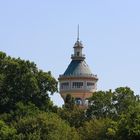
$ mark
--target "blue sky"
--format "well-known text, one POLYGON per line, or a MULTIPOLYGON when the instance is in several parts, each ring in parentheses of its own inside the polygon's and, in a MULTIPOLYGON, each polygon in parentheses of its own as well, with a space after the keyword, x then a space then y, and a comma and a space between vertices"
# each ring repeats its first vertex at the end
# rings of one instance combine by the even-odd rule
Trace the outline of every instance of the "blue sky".
MULTIPOLYGON (((18 57, 35 62, 39 68, 45 71, 51 71, 55 78, 64 72, 70 62, 70 56, 73 52, 73 46, 77 37, 77 24, 80 24, 80 40, 82 40, 84 46, 84 54, 86 54, 86 60, 93 73, 98 75, 99 79, 98 84, 98 90, 103 90, 114 89, 121 86, 128 86, 134 90, 136 94, 140 94, 140 74, 139 76, 140 68, 140 4, 140 0, 82 0, 32 0, 0 0, 0 50, 14 57, 18 57)), ((52 98, 56 105, 61 105, 63 102, 60 96, 56 93, 52 98)))

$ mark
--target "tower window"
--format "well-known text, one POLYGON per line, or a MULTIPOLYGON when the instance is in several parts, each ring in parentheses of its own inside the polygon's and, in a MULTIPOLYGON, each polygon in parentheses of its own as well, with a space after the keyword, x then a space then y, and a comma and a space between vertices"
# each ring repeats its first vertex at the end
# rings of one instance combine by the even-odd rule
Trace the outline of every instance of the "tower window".
POLYGON ((61 83, 61 87, 60 85, 61 89, 65 89, 69 88, 69 83, 67 82, 63 83, 61 83))
POLYGON ((87 86, 94 86, 94 83, 92 82, 87 82, 87 86))
POLYGON ((81 55, 79 54, 81 53, 77 52, 77 56, 81 55))
POLYGON ((95 84, 92 82, 87 82, 87 89, 89 90, 93 89, 95 84))
POLYGON ((83 88, 83 82, 73 82, 72 87, 73 88, 83 88))

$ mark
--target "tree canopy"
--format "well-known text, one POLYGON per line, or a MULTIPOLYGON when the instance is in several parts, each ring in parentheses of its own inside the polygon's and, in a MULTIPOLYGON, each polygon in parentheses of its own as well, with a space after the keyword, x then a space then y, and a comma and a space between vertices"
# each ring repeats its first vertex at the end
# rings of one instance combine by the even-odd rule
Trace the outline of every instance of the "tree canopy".
POLYGON ((6 54, 2 52, 0 52, 0 97, 1 95, 0 102, 0 112, 7 112, 14 108, 17 102, 21 102, 26 103, 31 102, 41 109, 48 109, 52 104, 49 98, 48 93, 53 93, 57 91, 57 81, 52 77, 50 72, 44 72, 41 70, 39 70, 33 62, 26 61, 19 58, 17 59, 6 56, 6 54))
POLYGON ((134 93, 129 87, 122 87, 116 88, 113 92, 112 90, 106 91, 100 91, 94 92, 92 96, 88 100, 90 101, 88 109, 80 109, 75 103, 74 98, 67 94, 65 104, 61 108, 54 106, 48 95, 57 92, 57 80, 52 76, 50 71, 46 72, 38 69, 35 63, 28 61, 23 60, 19 58, 13 58, 9 56, 2 52, 0 52, 0 140, 139 140, 140 136, 140 100, 139 96, 134 93))

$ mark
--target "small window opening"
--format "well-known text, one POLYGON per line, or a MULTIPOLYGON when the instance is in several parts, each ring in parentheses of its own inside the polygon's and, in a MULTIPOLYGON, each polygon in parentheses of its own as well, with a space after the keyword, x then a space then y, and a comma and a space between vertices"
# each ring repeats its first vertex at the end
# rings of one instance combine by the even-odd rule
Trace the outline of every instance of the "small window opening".
POLYGON ((81 53, 77 52, 77 56, 81 55, 79 54, 81 53))

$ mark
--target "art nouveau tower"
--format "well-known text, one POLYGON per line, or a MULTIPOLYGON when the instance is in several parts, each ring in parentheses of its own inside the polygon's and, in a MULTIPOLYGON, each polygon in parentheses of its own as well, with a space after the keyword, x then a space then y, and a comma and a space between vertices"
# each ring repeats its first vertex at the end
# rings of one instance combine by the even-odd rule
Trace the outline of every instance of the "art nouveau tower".
POLYGON ((64 102, 67 95, 68 94, 75 98, 75 103, 81 106, 87 106, 88 104, 88 100, 87 100, 91 95, 92 97, 92 93, 96 91, 97 83, 98 79, 96 75, 92 74, 89 67, 85 61, 85 56, 82 52, 83 46, 81 42, 80 40, 79 42, 79 38, 78 36, 76 43, 75 42, 73 49, 74 47, 74 54, 71 55, 71 62, 68 67, 64 73, 65 74, 60 75, 58 79, 59 80, 60 88, 60 93, 62 97, 64 100, 64 102))

